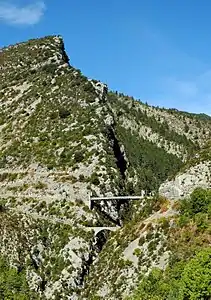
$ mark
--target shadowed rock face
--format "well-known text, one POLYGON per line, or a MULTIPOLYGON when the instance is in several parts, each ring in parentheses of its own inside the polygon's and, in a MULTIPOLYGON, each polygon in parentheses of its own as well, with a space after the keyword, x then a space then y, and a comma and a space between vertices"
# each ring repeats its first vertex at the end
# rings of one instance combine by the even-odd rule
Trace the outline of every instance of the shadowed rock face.
POLYGON ((116 137, 114 132, 114 128, 112 128, 111 125, 108 129, 108 138, 111 144, 113 150, 114 156, 116 160, 116 163, 121 175, 123 180, 127 177, 126 176, 125 174, 127 169, 127 161, 125 160, 124 153, 121 149, 119 142, 116 137))
MULTIPOLYGON (((109 92, 106 85, 98 81, 87 78, 78 70, 71 66, 61 36, 49 36, 5 48, 0 51, 0 186, 2 202, 0 206, 0 249, 2 256, 7 256, 11 265, 15 265, 20 270, 26 268, 29 287, 43 299, 52 299, 57 296, 61 299, 79 299, 91 290, 92 294, 109 300, 118 298, 129 293, 131 287, 135 286, 138 272, 137 259, 133 253, 137 245, 137 240, 147 232, 137 231, 141 217, 134 220, 135 216, 143 211, 146 202, 131 203, 120 201, 101 202, 89 210, 89 195, 103 196, 140 194, 144 189, 148 192, 154 191, 170 175, 176 174, 183 162, 209 138, 210 120, 177 111, 155 108, 118 93, 109 92), (97 234, 87 228, 104 227, 113 227, 121 224, 122 227, 115 232, 102 231, 97 234), (115 295, 118 285, 120 295, 115 295), (99 285, 106 280, 106 286, 99 285), (199 142, 194 142, 197 134, 199 142), (119 281, 120 274, 124 280, 119 281)), ((204 163, 193 170, 194 174, 177 177, 174 182, 163 184, 160 189, 161 193, 171 198, 190 192, 194 184, 200 183, 207 186, 209 181, 202 180, 203 176, 196 179, 197 168, 205 175, 210 167, 204 163), (184 189, 182 184, 183 176, 186 181, 184 189)), ((165 248, 156 263, 150 259, 149 264, 165 267, 168 254, 165 248)), ((147 259, 147 241, 141 249, 147 259)), ((167 237, 162 232, 162 242, 167 237)), ((157 232, 155 225, 151 230, 157 232)), ((161 244, 156 245, 157 252, 161 244)))

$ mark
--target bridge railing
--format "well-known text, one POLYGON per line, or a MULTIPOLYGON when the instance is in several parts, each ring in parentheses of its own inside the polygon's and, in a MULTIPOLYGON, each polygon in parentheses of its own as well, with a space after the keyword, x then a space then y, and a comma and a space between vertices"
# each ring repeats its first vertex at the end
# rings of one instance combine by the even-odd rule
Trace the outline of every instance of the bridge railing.
POLYGON ((100 200, 98 201, 107 200, 137 200, 145 198, 142 196, 107 196, 105 197, 90 197, 90 200, 92 201, 96 201, 100 200))

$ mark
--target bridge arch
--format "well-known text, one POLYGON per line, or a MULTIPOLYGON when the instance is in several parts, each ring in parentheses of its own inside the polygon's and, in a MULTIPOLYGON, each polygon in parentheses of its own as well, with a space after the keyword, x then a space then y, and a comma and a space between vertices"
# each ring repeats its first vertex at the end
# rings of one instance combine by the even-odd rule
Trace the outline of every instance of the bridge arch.
POLYGON ((104 231, 108 231, 112 232, 110 231, 115 231, 121 227, 118 226, 114 226, 116 227, 92 227, 90 228, 94 231, 94 235, 96 236, 100 233, 104 231))

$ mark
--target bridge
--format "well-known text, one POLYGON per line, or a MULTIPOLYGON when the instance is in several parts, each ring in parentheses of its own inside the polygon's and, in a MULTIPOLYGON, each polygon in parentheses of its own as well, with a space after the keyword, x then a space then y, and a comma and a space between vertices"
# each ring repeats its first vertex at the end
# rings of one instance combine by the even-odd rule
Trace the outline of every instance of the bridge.
MULTIPOLYGON (((90 211, 92 208, 92 201, 104 201, 121 200, 139 200, 144 199, 144 193, 140 196, 109 196, 95 197, 91 197, 89 194, 89 205, 90 211)), ((96 236, 99 232, 106 230, 113 231, 115 231, 121 227, 117 226, 114 226, 116 227, 95 227, 89 228, 93 230, 94 230, 96 236)))
MULTIPOLYGON (((103 201, 122 200, 140 200, 145 198, 144 195, 138 196, 113 196, 95 197, 91 197, 89 194, 89 208, 92 209, 92 201, 103 201)), ((46 220, 51 222, 53 223, 57 223, 68 224, 66 225, 72 224, 69 220, 65 220, 57 218, 50 218, 46 216, 42 216, 37 213, 30 212, 28 211, 24 211, 17 208, 10 208, 10 210, 17 211, 22 213, 27 214, 36 219, 46 220)), ((94 227, 82 227, 86 230, 93 230, 96 237, 98 233, 105 230, 110 231, 115 231, 119 229, 121 227, 117 225, 115 226, 108 226, 102 227, 104 226, 94 227)))
POLYGON ((144 199, 144 194, 140 196, 111 196, 95 197, 91 197, 89 194, 89 208, 92 209, 92 201, 104 201, 121 200, 139 200, 144 199))
POLYGON ((100 232, 105 230, 110 231, 115 231, 119 229, 120 227, 121 226, 118 226, 114 227, 88 227, 87 226, 88 230, 93 230, 95 234, 95 236, 100 232))

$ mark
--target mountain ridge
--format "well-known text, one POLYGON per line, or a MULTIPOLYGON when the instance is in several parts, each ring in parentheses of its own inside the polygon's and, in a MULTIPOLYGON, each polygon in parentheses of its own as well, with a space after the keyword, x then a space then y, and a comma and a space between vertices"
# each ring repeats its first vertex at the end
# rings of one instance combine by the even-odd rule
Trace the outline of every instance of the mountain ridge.
POLYGON ((154 265, 166 269, 170 253, 165 245, 167 238, 165 226, 159 219, 173 219, 177 213, 170 201, 157 196, 158 188, 170 177, 174 177, 185 163, 205 146, 210 137, 211 127, 211 118, 199 115, 153 107, 117 92, 110 92, 108 86, 99 81, 89 79, 71 65, 60 36, 48 36, 5 48, 0 51, 0 145, 1 223, 0 229, 2 233, 0 241, 2 258, 7 256, 10 265, 25 271, 29 289, 35 292, 35 299, 108 299, 123 299, 131 294, 138 282, 138 274, 147 275, 154 265), (89 195, 103 196, 126 195, 143 194, 156 196, 136 201, 108 201, 96 202, 90 211, 88 203, 89 195), (95 235, 91 227, 111 227, 122 224, 116 232, 102 231, 95 235), (150 232, 156 241, 154 247, 154 261, 150 255, 150 232), (144 256, 139 258, 134 252, 144 251, 144 256), (152 225, 143 225, 146 220, 151 220, 152 225))

